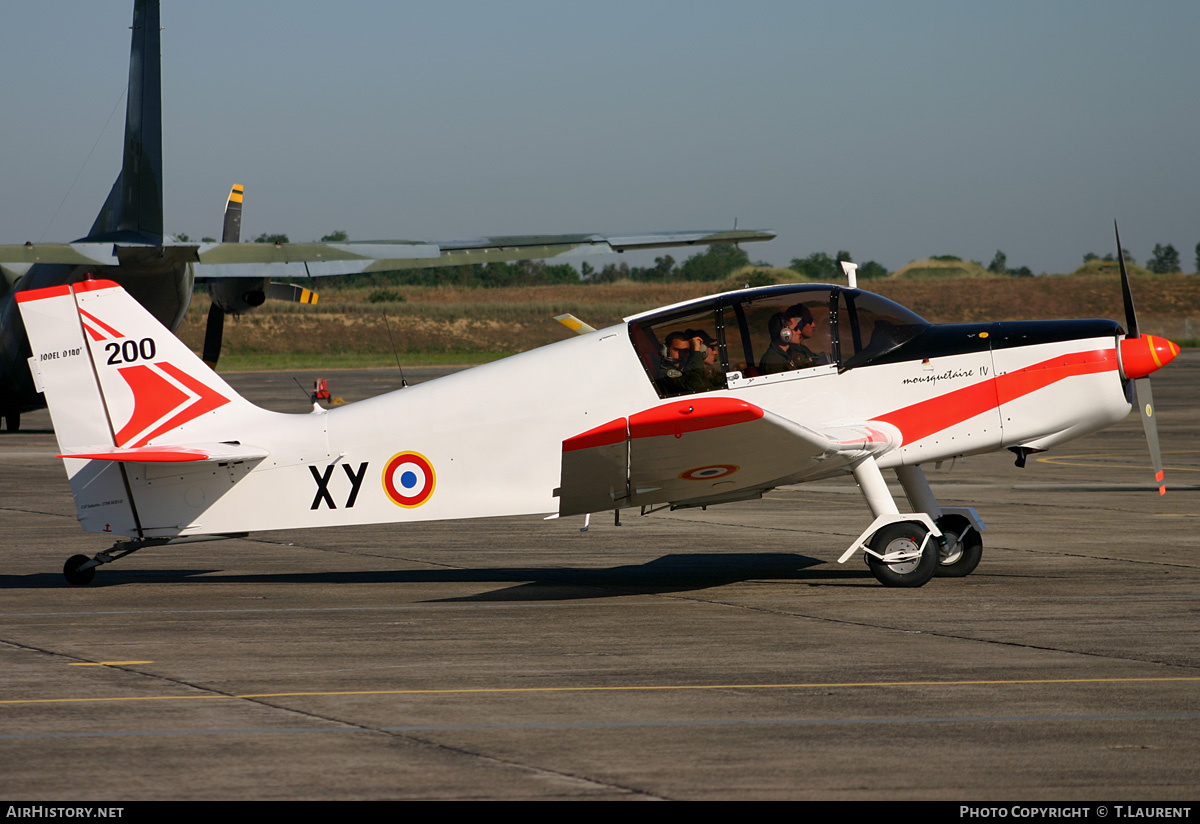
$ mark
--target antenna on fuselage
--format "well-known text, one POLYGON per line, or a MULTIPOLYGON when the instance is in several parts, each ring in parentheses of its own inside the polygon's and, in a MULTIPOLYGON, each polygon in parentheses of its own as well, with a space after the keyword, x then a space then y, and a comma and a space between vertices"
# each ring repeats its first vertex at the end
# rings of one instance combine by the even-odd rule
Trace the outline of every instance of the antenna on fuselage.
POLYGON ((843 261, 839 260, 838 262, 844 274, 847 276, 849 289, 857 289, 856 276, 856 272, 858 264, 848 261, 843 261))
POLYGON ((385 323, 387 329, 393 352, 401 377, 401 388, 406 388, 408 385, 404 375, 392 333, 390 327, 390 323, 385 313, 384 317, 385 323))

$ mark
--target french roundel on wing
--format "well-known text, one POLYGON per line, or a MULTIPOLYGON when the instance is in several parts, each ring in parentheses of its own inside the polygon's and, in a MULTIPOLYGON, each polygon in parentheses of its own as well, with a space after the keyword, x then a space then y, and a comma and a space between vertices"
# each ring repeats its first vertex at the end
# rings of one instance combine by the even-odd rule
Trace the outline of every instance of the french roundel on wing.
POLYGON ((704 481, 718 479, 732 474, 738 471, 740 467, 735 465, 713 465, 690 469, 681 473, 678 477, 683 480, 700 481, 704 481))
POLYGON ((385 466, 382 477, 383 486, 388 497, 397 505, 408 508, 418 507, 426 502, 434 492, 436 481, 435 473, 432 464, 425 456, 415 452, 401 452, 392 457, 385 466))

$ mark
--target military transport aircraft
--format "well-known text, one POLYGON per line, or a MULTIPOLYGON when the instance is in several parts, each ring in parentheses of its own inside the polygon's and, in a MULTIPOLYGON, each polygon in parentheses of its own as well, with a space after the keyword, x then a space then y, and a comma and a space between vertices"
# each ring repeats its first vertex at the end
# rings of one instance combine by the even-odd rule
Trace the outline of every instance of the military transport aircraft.
POLYGON ((45 406, 24 365, 29 352, 13 297, 22 291, 77 282, 93 276, 118 282, 170 330, 178 328, 189 305, 195 277, 208 278, 212 303, 204 348, 206 361, 216 364, 225 313, 240 313, 262 304, 267 297, 302 300, 300 287, 270 283, 273 277, 307 277, 545 258, 567 255, 769 240, 775 235, 765 230, 642 233, 620 236, 593 234, 484 237, 445 241, 377 241, 366 243, 241 244, 227 210, 223 243, 186 243, 163 234, 163 209, 160 20, 158 0, 135 0, 122 168, 88 235, 71 243, 0 245, 0 409, 9 430, 18 430, 21 412, 45 406))
POLYGON ((1004 448, 1024 457, 1120 421, 1138 403, 1161 485, 1162 469, 1147 377, 1179 352, 1171 341, 1139 333, 1123 258, 1121 265, 1128 331, 1109 319, 934 325, 886 298, 855 288, 852 264, 844 265, 850 285, 785 285, 728 292, 640 314, 609 328, 587 331, 565 341, 340 408, 291 415, 263 410, 245 400, 111 280, 92 280, 20 292, 16 297, 33 350, 29 363, 36 387, 44 391, 83 528, 130 537, 91 557, 74 555, 63 568, 69 583, 87 584, 98 566, 145 547, 236 537, 258 530, 532 514, 569 517, 632 507, 694 507, 757 498, 773 487, 851 473, 875 518, 839 559, 844 562, 861 549, 875 577, 887 586, 921 586, 934 575, 967 576, 981 559, 983 525, 972 509, 940 506, 920 465, 1004 448), (885 468, 895 471, 913 511, 901 514, 883 478, 885 468))

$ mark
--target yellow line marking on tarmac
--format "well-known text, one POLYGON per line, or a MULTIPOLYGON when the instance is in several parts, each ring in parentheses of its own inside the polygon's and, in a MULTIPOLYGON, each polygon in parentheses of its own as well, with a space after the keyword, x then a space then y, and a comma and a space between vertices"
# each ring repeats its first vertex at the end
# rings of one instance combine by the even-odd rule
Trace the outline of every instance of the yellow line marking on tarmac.
MULTIPOLYGON (((1065 466, 1095 468, 1114 468, 1144 470, 1150 471, 1154 468, 1148 464, 1127 464, 1107 462, 1103 459, 1128 455, 1134 453, 1116 453, 1108 455, 1100 453, 1082 453, 1080 454, 1049 456, 1036 458, 1037 463, 1065 466), (1087 462, 1073 462, 1081 460, 1087 462)), ((1166 466, 1163 471, 1174 472, 1200 472, 1200 468, 1190 467, 1178 467, 1166 466)), ((1190 454, 1191 450, 1182 452, 1178 451, 1169 454, 1190 454)))
POLYGON ((284 698, 295 697, 387 696, 392 695, 460 695, 622 692, 804 689, 979 686, 1002 685, 1106 684, 1200 682, 1200 676, 1174 677, 1080 678, 1048 679, 1009 679, 942 681, 859 682, 805 682, 770 684, 650 685, 562 687, 460 688, 289 692, 224 695, 213 694, 124 697, 103 697, 0 700, 1 705, 72 703, 284 698))
POLYGON ((151 664, 154 661, 144 660, 129 660, 127 661, 114 661, 86 662, 70 663, 69 666, 85 667, 104 666, 131 665, 151 664))

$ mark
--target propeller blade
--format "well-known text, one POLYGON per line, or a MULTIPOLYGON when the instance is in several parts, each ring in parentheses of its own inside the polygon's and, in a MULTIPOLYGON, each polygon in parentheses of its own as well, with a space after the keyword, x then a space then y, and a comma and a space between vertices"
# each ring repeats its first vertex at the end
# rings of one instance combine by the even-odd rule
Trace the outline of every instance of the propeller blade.
POLYGON ((234 184, 228 197, 224 217, 222 243, 240 243, 240 232, 244 193, 244 187, 240 184, 234 184))
POLYGON ((1128 337, 1135 338, 1140 336, 1134 304, 1130 286, 1128 273, 1124 259, 1123 252, 1116 220, 1114 220, 1114 229, 1118 252, 1118 258, 1120 270, 1127 331, 1128 337))
POLYGON ((296 284, 289 284, 273 282, 269 282, 266 287, 266 298, 273 300, 279 300, 310 304, 316 304, 319 298, 318 293, 296 284))
POLYGON ((210 307, 204 341, 202 358, 207 365, 215 371, 221 350, 225 312, 217 303, 213 302, 210 307))
POLYGON ((1158 490, 1160 495, 1165 495, 1165 487, 1163 463, 1159 444, 1151 383, 1148 376, 1134 380, 1134 394, 1150 451, 1151 457, 1155 472, 1155 480, 1159 485, 1158 490))

